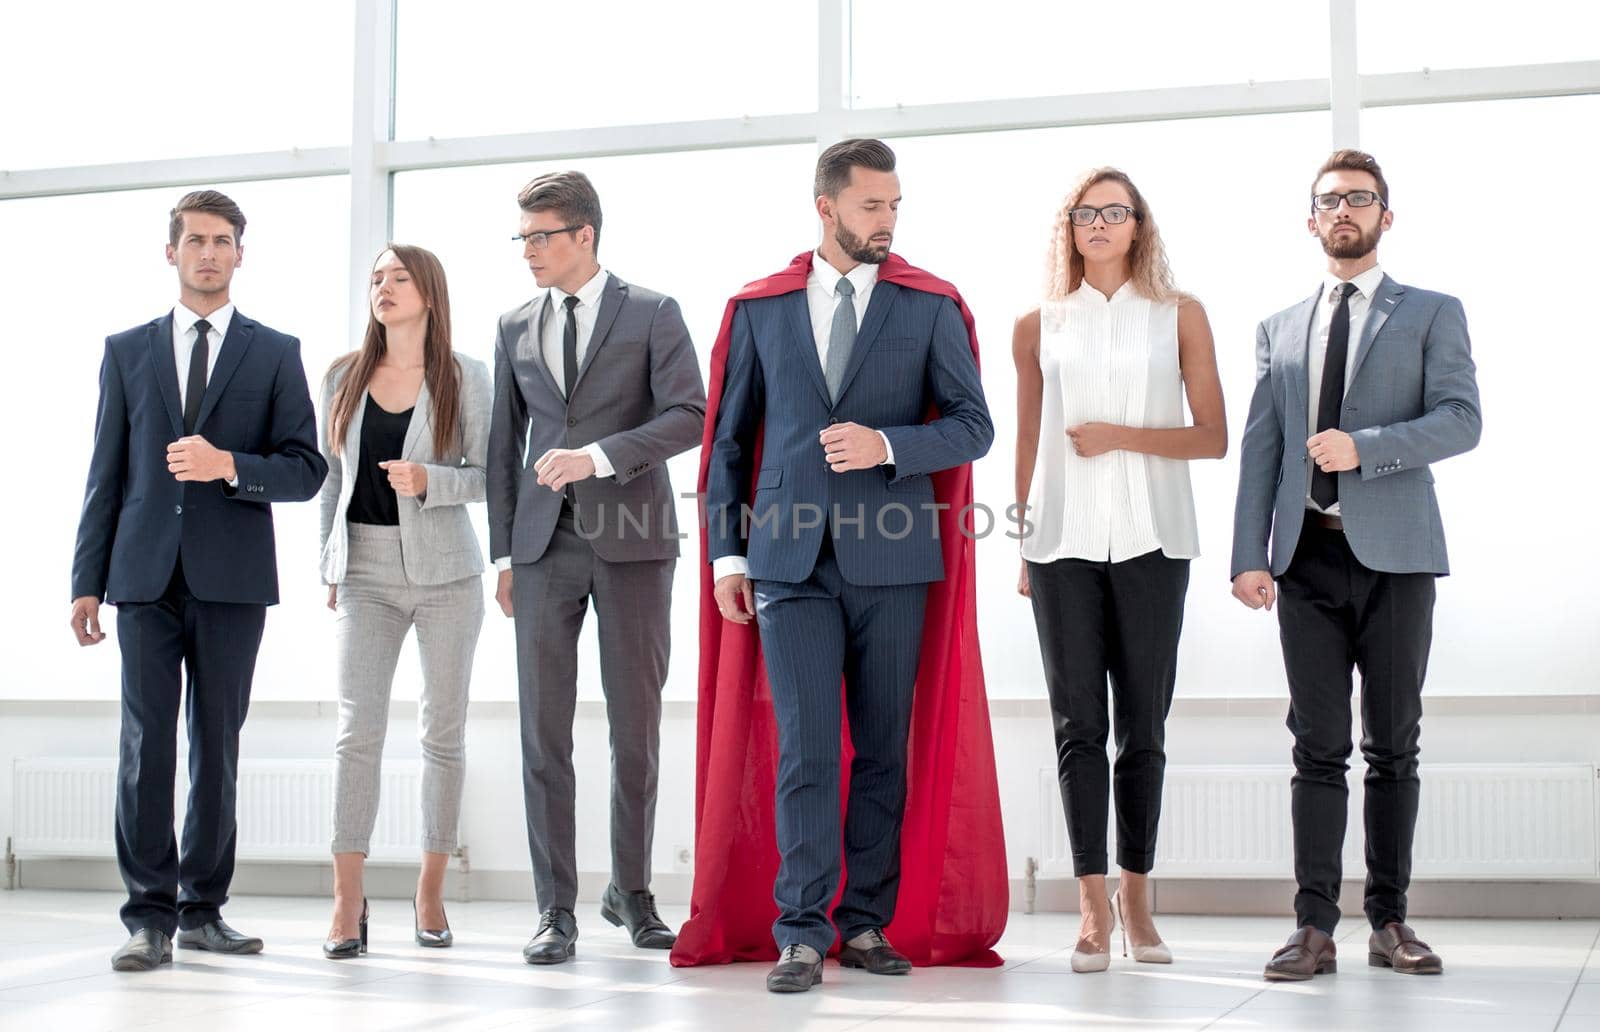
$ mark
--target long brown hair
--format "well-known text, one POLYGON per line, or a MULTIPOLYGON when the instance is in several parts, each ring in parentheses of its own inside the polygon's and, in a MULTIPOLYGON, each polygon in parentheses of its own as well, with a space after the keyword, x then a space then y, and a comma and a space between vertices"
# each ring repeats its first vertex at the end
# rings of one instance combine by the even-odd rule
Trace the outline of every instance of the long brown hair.
POLYGON ((1128 256, 1134 289, 1142 296, 1160 302, 1187 300, 1188 295, 1177 291, 1155 219, 1141 193, 1126 173, 1111 167, 1090 169, 1067 196, 1056 215, 1047 262, 1045 292, 1047 299, 1060 300, 1079 287, 1084 275, 1084 258, 1076 248, 1069 211, 1080 204, 1089 189, 1101 182, 1113 181, 1125 186, 1138 217, 1138 228, 1128 256))
MULTIPOLYGON (((440 459, 460 455, 460 367, 453 354, 448 290, 443 266, 435 255, 420 247, 390 243, 379 254, 392 251, 415 282, 428 311, 424 343, 424 374, 431 400, 432 436, 435 456, 440 459)), ((346 371, 332 401, 329 432, 333 450, 338 454, 360 399, 387 348, 386 329, 370 311, 362 347, 335 361, 327 376, 346 371)))

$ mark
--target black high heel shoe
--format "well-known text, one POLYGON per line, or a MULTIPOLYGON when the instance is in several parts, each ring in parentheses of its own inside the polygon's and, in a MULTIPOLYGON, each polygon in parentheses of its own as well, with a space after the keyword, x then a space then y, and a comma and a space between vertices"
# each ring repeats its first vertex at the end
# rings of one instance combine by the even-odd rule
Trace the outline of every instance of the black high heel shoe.
POLYGON ((453 935, 449 927, 447 917, 445 927, 441 929, 424 929, 420 927, 415 896, 413 902, 415 942, 420 946, 431 948, 447 948, 453 945, 453 935))
POLYGON ((363 907, 359 922, 359 937, 336 941, 332 939, 326 940, 322 947, 325 957, 331 959, 349 959, 368 952, 368 926, 369 908, 367 899, 363 896, 363 907))

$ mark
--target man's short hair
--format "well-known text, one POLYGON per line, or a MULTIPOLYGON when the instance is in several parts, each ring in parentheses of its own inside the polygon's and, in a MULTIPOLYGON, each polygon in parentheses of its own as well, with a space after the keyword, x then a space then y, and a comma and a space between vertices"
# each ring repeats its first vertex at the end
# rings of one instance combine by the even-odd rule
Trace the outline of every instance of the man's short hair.
POLYGON ((882 172, 894 172, 896 165, 894 152, 882 141, 874 139, 852 139, 839 142, 827 148, 817 160, 814 183, 814 198, 838 196, 839 192, 849 185, 852 167, 860 167, 882 172))
POLYGON ((1368 153, 1354 148, 1345 148, 1334 151, 1324 162, 1314 178, 1311 190, 1315 191, 1317 182, 1328 172, 1343 170, 1369 173, 1374 178, 1378 195, 1387 209, 1390 203, 1388 184, 1376 159, 1368 153))
POLYGON ((519 207, 526 212, 556 211, 567 225, 590 225, 594 233, 594 248, 597 255, 602 222, 602 212, 597 192, 586 175, 577 171, 563 171, 539 176, 523 187, 518 196, 519 207))
POLYGON ((228 221, 234 229, 234 242, 236 246, 241 243, 246 221, 241 209, 231 198, 215 190, 200 190, 183 195, 169 214, 169 243, 175 248, 184 229, 183 213, 188 212, 202 212, 218 216, 228 221))

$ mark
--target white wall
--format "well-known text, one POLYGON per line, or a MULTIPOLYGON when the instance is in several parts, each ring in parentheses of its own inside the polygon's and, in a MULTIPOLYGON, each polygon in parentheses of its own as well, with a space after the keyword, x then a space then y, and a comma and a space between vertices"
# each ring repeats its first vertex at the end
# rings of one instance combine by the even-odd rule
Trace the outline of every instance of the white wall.
MULTIPOLYGON (((1600 762, 1600 700, 1557 696, 1430 698, 1423 726, 1423 778, 1430 763, 1600 762)), ((481 702, 470 709, 462 840, 469 848, 474 872, 528 873, 528 865, 515 704, 481 702)), ((1175 765, 1287 764, 1290 744, 1280 700, 1178 700, 1168 727, 1169 762, 1175 765)), ((1021 879, 1028 856, 1040 856, 1038 774, 1055 763, 1048 712, 1043 700, 1016 700, 991 705, 1010 876, 1021 879)), ((117 710, 113 703, 68 704, 0 702, 0 835, 11 827, 11 762, 20 757, 114 755, 117 738, 117 710)), ((658 876, 684 872, 676 851, 693 846, 694 704, 672 702, 664 710, 654 866, 658 876)), ((603 876, 609 865, 607 793, 609 759, 602 703, 582 703, 573 734, 578 788, 578 860, 581 873, 603 876)), ((334 726, 333 706, 302 703, 263 703, 254 707, 241 742, 244 758, 322 758, 331 754, 334 726)), ((387 757, 418 759, 413 706, 398 704, 390 727, 387 757)), ((531 895, 531 874, 521 891, 531 895)), ((497 877, 495 886, 518 883, 497 877)))

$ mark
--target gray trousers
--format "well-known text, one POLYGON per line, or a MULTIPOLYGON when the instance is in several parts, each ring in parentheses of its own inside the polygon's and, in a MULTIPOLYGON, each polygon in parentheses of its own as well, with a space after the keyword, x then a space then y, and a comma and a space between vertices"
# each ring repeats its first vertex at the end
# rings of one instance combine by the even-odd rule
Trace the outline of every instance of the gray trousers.
POLYGON ((623 892, 649 888, 657 778, 661 693, 667 673, 670 642, 670 594, 676 559, 613 563, 600 559, 564 515, 543 557, 531 564, 514 564, 512 587, 517 648, 525 802, 531 860, 539 907, 573 909, 576 900, 575 779, 572 757, 572 729, 576 704, 577 642, 590 597, 594 602, 598 624, 601 675, 610 729, 611 763, 610 830, 613 884, 623 892))
POLYGON ((424 680, 419 709, 422 756, 423 852, 448 853, 456 848, 464 775, 464 731, 472 664, 484 613, 483 583, 479 575, 438 585, 411 585, 403 572, 399 528, 350 523, 348 568, 344 581, 337 586, 336 615, 339 714, 335 764, 332 853, 368 852, 379 800, 381 756, 388 724, 391 687, 401 647, 408 631, 415 626, 424 680))

